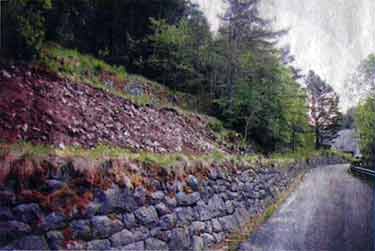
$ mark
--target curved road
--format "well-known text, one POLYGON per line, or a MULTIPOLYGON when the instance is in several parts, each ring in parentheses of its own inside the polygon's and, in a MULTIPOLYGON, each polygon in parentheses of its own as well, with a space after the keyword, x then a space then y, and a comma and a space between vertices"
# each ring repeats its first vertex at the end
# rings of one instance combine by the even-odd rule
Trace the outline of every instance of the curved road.
POLYGON ((369 184, 347 173, 348 165, 336 165, 316 168, 307 173, 302 183, 281 208, 253 235, 249 241, 241 244, 240 251, 374 251, 374 240, 375 236, 374 219, 374 188, 369 184))

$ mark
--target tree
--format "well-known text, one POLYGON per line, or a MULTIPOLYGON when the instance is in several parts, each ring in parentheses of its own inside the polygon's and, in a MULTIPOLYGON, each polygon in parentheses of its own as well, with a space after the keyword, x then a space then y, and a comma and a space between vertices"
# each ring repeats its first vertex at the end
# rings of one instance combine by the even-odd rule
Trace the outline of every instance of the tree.
POLYGON ((3 47, 8 50, 8 54, 20 59, 32 59, 38 56, 40 50, 45 39, 46 33, 46 16, 48 11, 52 6, 51 0, 42 0, 38 1, 28 0, 14 0, 5 2, 1 1, 1 7, 4 7, 3 19, 5 23, 3 26, 4 28, 4 42, 3 47))
POLYGON ((227 72, 226 70, 226 85, 230 111, 232 108, 236 89, 235 84, 241 74, 240 64, 239 60, 244 51, 252 51, 253 54, 267 54, 265 52, 273 49, 276 41, 285 31, 273 31, 270 21, 261 17, 259 13, 259 6, 260 0, 225 0, 228 7, 226 13, 222 18, 223 24, 220 31, 225 47, 224 52, 226 55, 227 72))
POLYGON ((375 55, 371 54, 364 60, 360 64, 348 83, 354 98, 359 99, 359 105, 355 114, 356 121, 356 125, 358 129, 360 141, 361 151, 363 155, 363 163, 367 166, 373 168, 375 164, 375 90, 375 55))
POLYGON ((375 161, 375 129, 374 131, 375 125, 375 96, 370 96, 364 101, 362 101, 358 107, 356 114, 356 124, 358 128, 360 141, 361 151, 363 155, 363 161, 364 165, 374 169, 375 161))
POLYGON ((339 97, 336 93, 331 86, 321 79, 319 75, 312 71, 310 71, 306 79, 306 83, 311 97, 310 110, 310 121, 312 126, 314 127, 316 144, 315 145, 317 150, 324 146, 328 146, 334 138, 335 139, 340 128, 339 127, 342 116, 339 110, 339 97))
POLYGON ((166 20, 151 20, 154 33, 148 37, 148 42, 152 51, 151 56, 147 59, 145 67, 148 76, 174 89, 181 91, 186 91, 192 93, 197 94, 201 88, 206 84, 204 75, 207 68, 206 54, 208 51, 207 49, 212 39, 207 20, 202 12, 193 4, 188 10, 185 17, 175 24, 168 24, 166 20))

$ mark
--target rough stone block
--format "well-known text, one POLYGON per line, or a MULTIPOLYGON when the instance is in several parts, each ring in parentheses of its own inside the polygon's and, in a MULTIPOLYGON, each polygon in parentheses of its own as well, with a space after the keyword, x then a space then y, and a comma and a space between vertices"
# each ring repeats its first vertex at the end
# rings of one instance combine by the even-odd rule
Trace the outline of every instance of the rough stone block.
POLYGON ((190 224, 193 220, 194 222, 195 217, 195 213, 193 209, 189 207, 179 207, 178 209, 177 207, 175 211, 177 215, 177 225, 183 225, 190 224))
POLYGON ((14 216, 11 210, 9 209, 11 208, 5 207, 0 207, 0 221, 7 221, 14 220, 14 216))
POLYGON ((101 250, 105 251, 110 249, 111 245, 110 241, 106 239, 102 240, 94 240, 87 243, 87 249, 90 250, 101 250))
POLYGON ((221 225, 219 221, 217 219, 213 219, 211 222, 213 230, 213 232, 221 232, 223 230, 221 225))
POLYGON ((46 236, 49 247, 53 250, 60 250, 64 248, 64 236, 62 232, 58 231, 51 231, 46 233, 46 236))
POLYGON ((63 214, 54 212, 53 212, 49 214, 44 218, 43 218, 41 223, 40 224, 40 228, 44 230, 42 231, 47 231, 54 230, 62 228, 66 226, 66 218, 63 214))
POLYGON ((194 223, 193 221, 190 227, 192 233, 196 235, 200 235, 200 234, 205 232, 205 230, 206 226, 204 222, 195 221, 194 223))
POLYGON ((46 250, 49 248, 47 242, 44 237, 35 235, 29 235, 31 236, 26 236, 12 243, 12 245, 15 249, 22 250, 46 250))
POLYGON ((13 210, 15 214, 16 218, 26 223, 30 224, 34 224, 38 222, 43 216, 43 214, 38 204, 34 203, 29 203, 31 204, 23 204, 19 205, 13 209, 13 210))
POLYGON ((191 247, 191 241, 188 229, 184 228, 175 228, 177 229, 173 229, 171 234, 171 238, 168 244, 170 250, 189 250, 191 247))
POLYGON ((203 251, 204 249, 204 245, 203 238, 202 238, 198 236, 193 236, 192 241, 192 250, 195 251, 203 251))
POLYGON ((148 238, 145 242, 145 250, 150 250, 161 251, 168 250, 168 246, 166 242, 160 240, 155 238, 148 238))
POLYGON ((200 199, 200 195, 198 192, 190 193, 192 194, 187 194, 184 192, 180 192, 176 194, 177 204, 177 205, 182 206, 190 206, 196 204, 200 199))
POLYGON ((171 213, 173 214, 167 214, 160 218, 160 222, 159 224, 162 230, 169 230, 175 227, 177 222, 177 217, 175 213, 171 213))
POLYGON ((125 225, 125 227, 127 227, 129 229, 134 227, 137 226, 137 222, 135 217, 133 213, 127 213, 123 215, 123 221, 125 225))
POLYGON ((120 231, 124 228, 122 221, 121 221, 117 219, 111 219, 107 216, 96 216, 91 219, 92 225, 93 235, 95 239, 99 239, 106 238, 115 233, 120 231))
POLYGON ((73 239, 90 240, 92 237, 91 224, 89 220, 75 220, 70 223, 70 228, 72 232, 73 238, 73 239))
POLYGON ((162 216, 167 214, 171 212, 171 211, 165 204, 161 202, 162 203, 158 203, 155 207, 157 211, 159 216, 162 216))
POLYGON ((150 224, 155 223, 159 220, 158 215, 156 209, 152 206, 148 207, 142 207, 138 209, 135 211, 135 215, 138 221, 142 224, 146 225, 150 224))
POLYGON ((0 244, 8 242, 21 236, 27 234, 31 232, 31 227, 28 225, 22 222, 14 221, 8 221, 6 222, 0 222, 0 244))

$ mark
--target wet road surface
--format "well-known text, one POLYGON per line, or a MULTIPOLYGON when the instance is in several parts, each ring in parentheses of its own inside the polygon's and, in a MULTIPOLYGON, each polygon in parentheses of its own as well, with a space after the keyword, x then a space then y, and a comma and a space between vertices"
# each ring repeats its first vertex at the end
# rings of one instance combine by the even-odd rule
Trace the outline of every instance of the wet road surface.
POLYGON ((347 171, 349 167, 348 165, 336 165, 316 168, 307 173, 302 183, 277 212, 246 242, 241 245, 240 251, 275 251, 374 251, 374 246, 374 187, 366 182, 350 175, 347 171))

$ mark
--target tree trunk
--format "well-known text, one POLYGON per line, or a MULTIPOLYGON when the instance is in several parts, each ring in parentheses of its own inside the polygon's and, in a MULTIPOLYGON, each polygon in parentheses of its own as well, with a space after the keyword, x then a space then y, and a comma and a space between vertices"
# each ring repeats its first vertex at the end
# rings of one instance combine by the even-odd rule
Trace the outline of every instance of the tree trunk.
POLYGON ((319 150, 321 147, 321 143, 320 139, 321 140, 319 128, 317 126, 315 129, 315 146, 316 150, 319 150))

